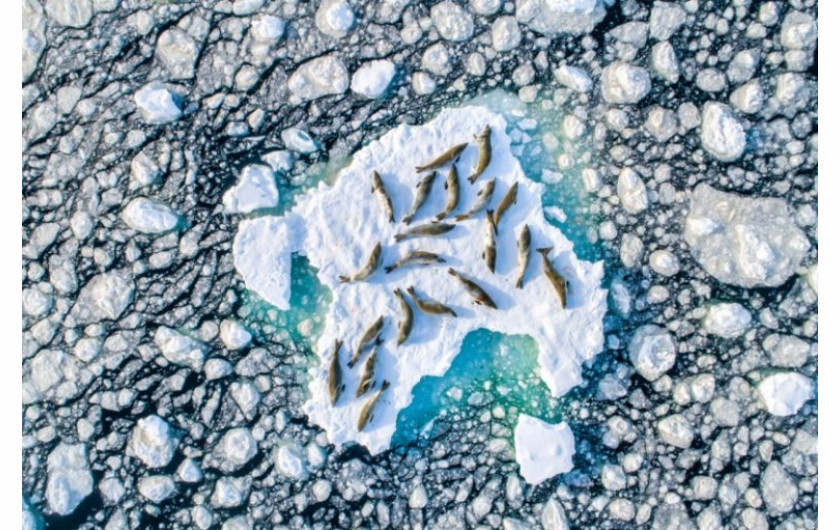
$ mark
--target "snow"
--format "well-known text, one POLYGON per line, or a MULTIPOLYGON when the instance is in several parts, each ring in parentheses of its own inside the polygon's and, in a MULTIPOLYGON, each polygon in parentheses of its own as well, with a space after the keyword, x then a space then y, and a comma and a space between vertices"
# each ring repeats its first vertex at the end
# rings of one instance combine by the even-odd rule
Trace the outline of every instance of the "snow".
POLYGON ((389 60, 375 60, 365 63, 353 74, 350 87, 353 92, 370 99, 375 99, 381 97, 389 87, 395 74, 396 70, 394 63, 389 60))
POLYGON ((775 198, 749 198, 716 190, 705 184, 700 184, 693 190, 690 210, 686 219, 683 237, 688 244, 694 257, 708 273, 725 283, 748 287, 780 285, 795 273, 810 246, 809 241, 792 219, 785 201, 775 198))
POLYGON ((297 103, 312 100, 329 95, 343 94, 347 89, 349 85, 348 73, 346 67, 337 55, 327 55, 310 60, 302 65, 288 78, 288 87, 291 93, 291 101, 297 103))
POLYGON ((634 333, 629 346, 629 356, 637 372, 650 382, 658 379, 674 366, 676 358, 676 346, 672 337, 665 329, 654 325, 646 325, 637 329, 634 333))
POLYGON ((752 317, 749 311, 741 305, 736 303, 721 303, 710 306, 703 320, 703 327, 707 332, 720 337, 730 339, 736 338, 742 335, 750 326, 752 322, 752 317))
POLYGON ((134 98, 135 104, 140 112, 143 120, 149 124, 165 124, 179 119, 182 115, 182 111, 177 103, 174 95, 159 82, 155 81, 146 85, 134 94, 134 98))
POLYGON ((574 436, 569 426, 564 421, 557 424, 550 424, 526 414, 520 414, 514 431, 515 451, 516 461, 520 467, 520 473, 527 483, 536 485, 561 473, 566 473, 573 468, 572 458, 575 454, 574 441, 574 436))
POLYGON ((128 279, 120 273, 112 271, 94 276, 81 290, 73 310, 73 315, 77 324, 85 324, 97 322, 104 320, 116 320, 122 315, 134 299, 135 287, 133 280, 128 279))
POLYGON ((701 129, 701 142, 706 151, 719 160, 724 161, 733 161, 739 159, 746 147, 746 135, 743 127, 733 113, 729 106, 718 102, 707 102, 703 107, 701 129))
POLYGON ((224 194, 223 201, 225 212, 237 214, 248 213, 261 208, 270 208, 276 206, 279 199, 279 194, 276 183, 274 172, 270 167, 260 164, 253 164, 244 167, 241 172, 237 183, 224 194))
POLYGON ((606 15, 606 7, 613 4, 615 0, 516 0, 516 17, 520 22, 528 25, 536 32, 551 36, 566 33, 577 35, 591 32, 595 27, 606 15))
POLYGON ((617 186, 617 191, 621 204, 626 211, 631 214, 637 214, 646 210, 648 206, 648 196, 644 181, 639 176, 635 171, 630 168, 625 168, 620 171, 617 186))
POLYGON ((649 73, 643 68, 620 61, 616 61, 605 67, 601 76, 601 89, 603 97, 608 103, 621 104, 637 103, 647 95, 651 88, 651 81, 649 73))
POLYGON ((593 83, 592 79, 584 69, 566 64, 562 64, 561 66, 555 69, 553 73, 558 82, 579 92, 588 92, 592 89, 593 83))
POLYGON ((90 22, 93 15, 92 5, 90 0, 47 0, 45 3, 45 9, 50 18, 62 26, 74 28, 85 28, 90 22))
POLYGON ((807 376, 794 372, 780 372, 764 378, 758 385, 757 389, 760 400, 770 414, 784 417, 796 414, 812 396, 814 391, 814 384, 807 376))
POLYGON ((122 212, 121 217, 124 222, 133 229, 140 232, 152 234, 167 232, 176 228, 180 220, 180 216, 168 206, 160 202, 142 197, 133 199, 122 212))
POLYGON ((170 425, 163 419, 156 415, 151 415, 139 420, 133 430, 127 449, 128 454, 137 458, 150 468, 158 468, 167 466, 174 456, 176 443, 170 425))
POLYGON ((453 2, 447 0, 434 5, 431 9, 431 18, 441 37, 446 40, 459 42, 467 40, 473 35, 474 29, 474 24, 473 19, 469 12, 453 2))
POLYGON ((229 350, 239 350, 249 345, 252 339, 251 333, 240 323, 234 320, 226 319, 220 323, 220 337, 222 341, 229 350))
MULTIPOLYGON (((234 264, 249 289, 278 308, 288 311, 291 286, 291 252, 303 254, 318 271, 318 280, 334 294, 324 318, 324 330, 313 348, 321 357, 321 365, 313 369, 309 401, 303 406, 310 420, 326 430, 329 441, 337 446, 354 440, 376 454, 388 448, 398 412, 411 403, 412 389, 423 376, 440 376, 448 369, 466 334, 480 327, 503 333, 532 335, 539 347, 540 374, 555 397, 581 382, 580 364, 602 350, 602 319, 606 309, 606 293, 600 286, 603 265, 578 261, 567 238, 545 220, 541 206, 542 184, 527 179, 510 151, 504 118, 481 106, 444 110, 436 119, 422 126, 401 125, 359 151, 330 188, 325 183, 297 199, 296 205, 283 216, 242 220, 233 244, 234 264), (372 171, 378 170, 391 196, 397 218, 401 218, 411 204, 418 175, 409 168, 425 162, 459 142, 471 140, 487 124, 492 128, 493 156, 484 176, 471 186, 465 181, 477 158, 477 147, 470 143, 457 164, 462 181, 461 203, 456 213, 467 211, 490 174, 497 178, 494 207, 515 180, 519 183, 517 202, 502 220, 498 237, 497 274, 491 275, 481 257, 484 237, 468 235, 484 233, 485 221, 479 215, 458 224, 457 228, 445 236, 394 243, 393 235, 405 228, 402 223, 390 224, 377 197, 370 192, 372 171), (342 362, 345 391, 334 408, 327 400, 326 375, 331 348, 336 337, 344 341, 343 358, 348 356, 366 329, 382 315, 387 317, 375 380, 387 379, 392 385, 379 401, 373 421, 360 433, 355 428, 364 399, 354 399, 351 390, 358 384, 359 370, 348 371, 342 362), (420 248, 443 255, 454 268, 481 283, 500 307, 495 311, 474 305, 459 283, 448 275, 445 267, 406 268, 386 276, 381 270, 365 282, 339 284, 338 275, 355 271, 366 258, 377 241, 383 243, 383 261, 388 264, 407 251, 420 248), (553 245, 552 261, 572 284, 567 310, 561 309, 557 297, 541 273, 539 255, 532 254, 523 290, 513 289, 516 273, 516 237, 526 221, 532 233, 532 249, 553 245), (460 318, 431 317, 416 310, 412 338, 397 350, 394 341, 399 311, 393 288, 415 285, 418 291, 454 307, 460 318)), ((423 224, 446 203, 440 178, 416 221, 423 224)))
POLYGON ((661 419, 657 424, 657 430, 661 439, 668 444, 682 449, 689 448, 694 438, 694 432, 690 422, 682 414, 675 414, 661 419))
POLYGON ((169 79, 175 80, 192 79, 195 75, 195 64, 199 51, 198 45, 192 37, 182 29, 176 27, 165 31, 158 37, 155 52, 156 56, 163 64, 168 72, 169 79))
POLYGON ((503 16, 496 19, 492 26, 491 33, 491 37, 493 48, 499 52, 506 52, 515 49, 520 43, 522 35, 517 20, 512 16, 503 16))
POLYGON ((178 365, 191 367, 195 371, 200 371, 203 364, 205 352, 205 346, 201 343, 166 326, 161 326, 155 331, 154 342, 168 361, 178 365))
POLYGON ((50 512, 59 515, 70 515, 86 497, 93 492, 94 482, 91 472, 86 447, 82 444, 67 444, 62 442, 55 447, 49 455, 47 461, 47 472, 46 499, 50 512))
POLYGON ((322 0, 315 15, 315 23, 319 30, 326 34, 335 38, 340 38, 346 35, 353 27, 355 20, 355 16, 352 9, 346 0, 322 0))

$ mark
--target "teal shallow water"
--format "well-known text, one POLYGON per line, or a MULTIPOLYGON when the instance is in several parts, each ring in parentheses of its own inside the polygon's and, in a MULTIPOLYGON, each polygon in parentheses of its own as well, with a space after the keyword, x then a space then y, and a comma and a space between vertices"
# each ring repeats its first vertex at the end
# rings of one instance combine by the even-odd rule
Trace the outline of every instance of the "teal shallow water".
MULTIPOLYGON (((494 419, 510 427, 509 442, 519 413, 526 413, 552 423, 562 421, 564 413, 563 399, 552 398, 548 388, 539 376, 538 351, 534 340, 524 335, 508 336, 482 329, 469 333, 448 371, 440 377, 424 377, 414 389, 411 405, 399 413, 392 445, 398 446, 412 443, 432 431, 437 421, 457 422, 473 415, 468 412, 478 404, 488 404, 502 414, 494 419)), ((508 120, 508 132, 521 147, 517 156, 527 176, 546 185, 542 203, 547 211, 563 210, 561 218, 545 216, 574 243, 576 253, 580 258, 593 261, 601 258, 601 250, 589 241, 589 231, 597 226, 582 184, 581 171, 586 164, 576 162, 576 156, 571 156, 572 164, 562 171, 558 171, 556 160, 559 152, 578 153, 586 147, 565 142, 561 134, 562 111, 543 111, 539 103, 525 105, 516 98, 501 92, 493 92, 467 103, 483 105, 504 114, 508 120), (560 148, 548 150, 543 139, 547 135, 556 138, 560 148)), ((318 282, 316 272, 303 256, 294 256, 292 266, 291 310, 281 311, 250 292, 243 292, 239 315, 252 330, 275 341, 290 341, 307 353, 312 365, 319 362, 311 347, 323 329, 323 317, 332 297, 328 289, 318 282)), ((292 206, 296 194, 304 193, 320 181, 333 182, 342 162, 320 164, 317 175, 310 169, 305 184, 296 188, 280 182, 284 202, 265 214, 280 215, 292 206)))

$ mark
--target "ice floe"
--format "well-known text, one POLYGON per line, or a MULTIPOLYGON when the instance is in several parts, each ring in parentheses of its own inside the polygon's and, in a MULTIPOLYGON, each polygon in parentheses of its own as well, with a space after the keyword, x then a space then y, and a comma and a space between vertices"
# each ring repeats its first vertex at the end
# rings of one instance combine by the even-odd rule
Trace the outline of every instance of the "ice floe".
POLYGON ((526 414, 520 414, 514 433, 516 460, 520 467, 520 473, 529 484, 538 484, 558 474, 570 471, 573 467, 572 458, 575 453, 573 433, 566 423, 550 424, 526 414))

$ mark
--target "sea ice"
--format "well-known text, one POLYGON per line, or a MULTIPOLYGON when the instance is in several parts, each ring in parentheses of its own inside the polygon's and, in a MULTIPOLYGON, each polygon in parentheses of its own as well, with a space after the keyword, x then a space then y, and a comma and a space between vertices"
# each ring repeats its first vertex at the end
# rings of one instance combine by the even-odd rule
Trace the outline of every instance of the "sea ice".
POLYGON ((160 202, 142 197, 134 199, 126 206, 121 215, 124 222, 133 229, 140 232, 152 234, 165 232, 175 229, 180 220, 180 216, 168 206, 160 202))
POLYGON ((601 89, 604 100, 609 103, 620 104, 628 104, 637 103, 647 95, 651 88, 651 81, 649 73, 643 68, 618 61, 609 64, 604 69, 601 76, 601 89))
POLYGON ((724 104, 716 102, 708 102, 703 106, 701 130, 701 139, 703 147, 714 157, 722 161, 734 161, 741 156, 746 147, 746 135, 742 125, 734 115, 730 107, 724 104))
POLYGON ((174 95, 159 82, 153 81, 145 86, 135 93, 134 98, 135 103, 144 121, 149 124, 165 124, 176 120, 181 117, 182 113, 174 95))
MULTIPOLYGON (((423 376, 440 376, 448 369, 467 333, 482 328, 509 334, 528 334, 538 343, 540 374, 555 397, 581 382, 580 364, 602 350, 602 319, 606 309, 606 293, 600 286, 603 265, 578 261, 567 238, 544 219, 541 203, 543 185, 527 178, 511 152, 504 119, 482 106, 443 110, 437 118, 422 126, 401 125, 359 151, 330 188, 325 184, 299 197, 294 207, 282 217, 265 217, 241 221, 234 243, 234 264, 249 288, 280 309, 288 310, 291 285, 291 253, 305 255, 333 296, 324 319, 324 330, 314 347, 322 362, 313 370, 309 401, 303 406, 311 421, 325 429, 329 440, 337 446, 355 440, 375 454, 388 448, 398 413, 412 402, 412 390, 423 376), (475 200, 476 191, 493 175, 497 181, 493 204, 497 203, 513 182, 518 182, 518 200, 499 225, 496 275, 490 273, 481 257, 485 220, 478 215, 460 223, 449 234, 394 243, 394 235, 407 227, 401 223, 390 224, 376 195, 371 193, 372 172, 377 169, 390 195, 398 219, 404 215, 413 200, 413 190, 418 176, 412 169, 460 142, 470 141, 486 124, 492 128, 493 160, 474 186, 465 180, 477 158, 477 146, 470 144, 457 162, 462 188, 459 212, 467 210, 475 200), (357 400, 353 395, 360 376, 360 369, 348 370, 345 365, 362 334, 380 315, 386 318, 375 376, 378 385, 384 379, 392 383, 378 404, 372 422, 360 433, 355 426, 367 395, 357 400), (540 269, 539 255, 532 254, 523 290, 513 288, 516 275, 516 240, 524 222, 530 226, 533 249, 552 245, 553 264, 566 276, 571 286, 567 309, 563 309, 540 269), (447 260, 446 266, 405 268, 386 275, 381 269, 366 281, 340 284, 337 276, 353 272, 365 261, 376 243, 381 242, 386 265, 410 250, 421 249, 438 253, 447 260), (414 329, 408 342, 397 348, 394 341, 400 309, 392 289, 413 286, 422 294, 454 307, 459 318, 432 317, 415 310, 414 329), (325 378, 334 339, 344 340, 341 365, 346 388, 335 407, 329 404, 325 378), (459 283, 445 271, 450 266, 480 283, 497 302, 497 311, 475 305, 459 283)), ((416 221, 424 224, 445 205, 443 178, 439 178, 416 221)))
POLYGON ((69 445, 61 442, 50 453, 47 460, 47 472, 46 500, 51 512, 58 515, 67 515, 73 512, 84 499, 93 491, 94 481, 91 472, 86 447, 82 444, 69 445))
POLYGON ((639 374, 649 381, 654 381, 660 377, 674 365, 676 358, 676 346, 672 336, 664 329, 654 325, 646 325, 637 329, 634 333, 629 346, 629 354, 631 361, 639 374))
POLYGON ((351 90, 356 93, 365 97, 372 99, 378 98, 384 94, 390 85, 396 70, 394 63, 388 60, 374 60, 364 64, 353 74, 351 82, 351 90))
POLYGON ((322 32, 335 38, 340 38, 346 35, 353 27, 355 20, 355 16, 352 9, 346 0, 322 0, 316 12, 315 19, 316 25, 322 32))
POLYGON ((526 414, 520 414, 514 433, 515 447, 515 458, 520 467, 520 473, 529 484, 535 485, 558 474, 570 471, 573 467, 572 458, 575 453, 573 433, 566 423, 550 424, 526 414))
POLYGON ((158 415, 151 415, 139 420, 132 432, 127 453, 139 459, 149 468, 158 468, 167 466, 174 455, 176 444, 169 424, 158 415))
POLYGON ((579 34, 590 32, 606 15, 606 7, 613 4, 615 0, 517 0, 515 13, 517 20, 531 27, 534 31, 551 36, 557 35, 562 33, 579 34))
POLYGON ((741 305, 737 303, 719 303, 709 307, 707 314, 703 320, 703 327, 707 332, 720 337, 730 339, 739 337, 748 329, 752 321, 752 317, 749 311, 741 305))
POLYGON ((440 34, 445 40, 454 41, 464 41, 468 39, 472 36, 474 29, 474 24, 473 19, 469 12, 453 2, 446 0, 433 6, 430 14, 435 26, 440 34))
POLYGON ((692 193, 690 210, 685 222, 684 237, 694 257, 707 272, 722 282, 746 287, 777 286, 783 283, 796 271, 810 246, 808 239, 792 218, 784 200, 776 198, 751 198, 719 191, 705 184, 699 184, 692 193))
POLYGON ((279 199, 279 195, 276 184, 274 172, 270 167, 260 164, 252 164, 244 167, 236 184, 223 195, 223 205, 227 213, 248 213, 261 208, 270 208, 276 206, 279 199))
POLYGON ((796 372, 780 372, 764 378, 758 385, 757 390, 761 401, 768 412, 776 416, 790 416, 797 413, 812 396, 815 387, 809 378, 796 372))
POLYGON ((288 79, 288 87, 291 93, 292 100, 299 101, 313 100, 325 96, 345 93, 349 85, 348 72, 340 58, 334 55, 328 55, 311 60, 301 65, 288 79))

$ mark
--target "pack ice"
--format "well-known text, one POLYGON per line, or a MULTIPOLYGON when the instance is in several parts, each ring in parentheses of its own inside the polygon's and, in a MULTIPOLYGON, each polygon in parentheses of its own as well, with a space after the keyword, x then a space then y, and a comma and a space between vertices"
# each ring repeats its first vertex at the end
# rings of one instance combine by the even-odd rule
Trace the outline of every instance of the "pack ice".
MULTIPOLYGON (((602 350, 606 291, 600 287, 604 266, 579 260, 570 241, 544 218, 541 198, 544 185, 527 178, 511 150, 504 117, 484 107, 446 109, 424 126, 401 125, 357 152, 330 187, 323 183, 300 197, 287 214, 242 220, 233 246, 235 265, 249 289, 282 310, 289 309, 292 253, 305 255, 333 296, 325 317, 325 327, 314 348, 322 362, 311 372, 310 397, 304 408, 310 420, 325 429, 331 444, 358 442, 375 455, 389 448, 398 413, 412 402, 412 390, 423 376, 440 376, 447 371, 468 333, 483 328, 501 333, 530 335, 538 344, 540 375, 554 396, 560 396, 581 382, 581 364, 602 350), (484 212, 467 219, 443 236, 412 239, 397 243, 394 236, 408 227, 399 221, 410 209, 419 177, 414 166, 423 165, 458 143, 471 142, 457 161, 462 197, 453 215, 466 212, 473 205, 477 192, 494 176, 497 184, 489 208, 495 209, 514 181, 519 183, 517 199, 498 226, 496 274, 490 272, 482 257, 486 224, 484 212), (355 398, 365 356, 350 370, 346 364, 367 328, 382 315, 386 318, 374 377, 377 390, 384 379, 391 383, 376 405, 372 421, 360 433, 356 428, 361 409, 373 392, 355 398), (420 293, 454 308, 458 318, 425 315, 414 306, 414 327, 409 339, 399 347, 395 344, 400 307, 393 291, 412 286, 420 293), (402 268, 387 275, 381 267, 366 281, 340 284, 338 277, 361 269, 376 244, 381 242, 383 261, 386 266, 412 250, 428 250, 446 258, 446 265, 402 268), (552 246, 552 264, 568 281, 568 303, 564 310, 543 271, 536 248, 552 246), (342 340, 341 366, 345 388, 335 406, 329 405, 327 375, 334 340, 342 340), (492 161, 474 185, 466 181, 479 155, 473 139, 487 124, 492 128, 492 161), (532 234, 531 255, 523 289, 514 288, 517 272, 517 238, 526 222, 532 234), (497 310, 475 305, 458 280, 446 273, 449 266, 479 283, 497 303, 497 310), (378 197, 371 192, 373 170, 378 171, 391 198, 397 222, 391 224, 378 197)), ((445 175, 449 167, 443 167, 424 206, 420 210, 412 226, 432 221, 446 203, 445 175)))

